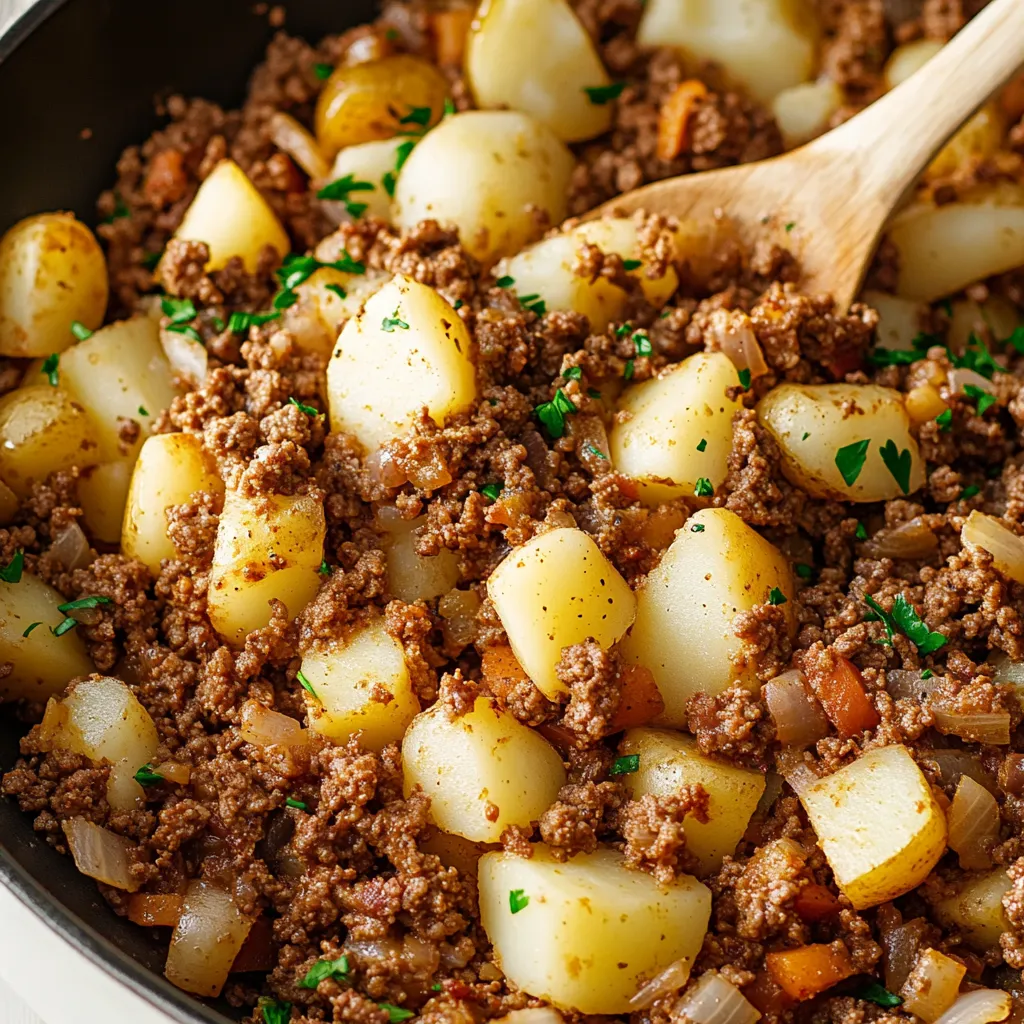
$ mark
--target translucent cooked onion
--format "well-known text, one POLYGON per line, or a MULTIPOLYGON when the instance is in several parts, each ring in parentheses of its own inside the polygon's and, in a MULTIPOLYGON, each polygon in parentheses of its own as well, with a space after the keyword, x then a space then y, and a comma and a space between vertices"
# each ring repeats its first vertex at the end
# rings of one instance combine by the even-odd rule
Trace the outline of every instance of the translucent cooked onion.
POLYGON ((176 784, 183 785, 187 784, 190 778, 190 766, 177 761, 165 761, 154 765, 154 771, 168 781, 176 784))
POLYGON ((91 549, 85 534, 79 524, 73 521, 65 526, 54 538, 48 552, 69 571, 81 568, 91 563, 95 559, 95 554, 91 549))
POLYGON ((929 528, 921 517, 915 517, 892 528, 883 529, 864 542, 863 551, 866 556, 873 558, 914 559, 929 559, 938 552, 938 541, 933 531, 929 528))
POLYGON ((749 369, 752 378, 756 378, 768 372, 768 367, 761 348, 756 338, 750 318, 742 311, 719 309, 710 313, 704 333, 705 338, 714 341, 725 355, 732 361, 738 371, 749 369))
POLYGON ((329 175, 330 166, 311 133, 294 118, 279 111, 273 114, 268 123, 268 131, 272 142, 281 150, 293 159, 298 166, 314 181, 323 181, 329 175))
POLYGON ((127 912, 129 920, 138 925, 148 927, 162 926, 167 927, 175 927, 180 919, 183 898, 176 894, 150 894, 136 893, 129 898, 127 912))
POLYGON ((966 870, 981 870, 992 866, 990 851, 999 836, 1000 814, 998 805, 992 794, 984 787, 965 774, 960 780, 951 805, 947 813, 948 829, 948 846, 958 854, 961 867, 966 870))
POLYGON ((439 450, 432 447, 421 459, 413 457, 406 460, 406 471, 410 482, 419 490, 435 490, 451 482, 452 475, 439 450))
POLYGON ((203 880, 195 880, 190 883, 182 904, 181 915, 171 939, 165 970, 166 977, 179 988, 206 997, 215 997, 220 994, 235 959, 254 922, 241 913, 229 893, 203 880))
POLYGON ((885 689, 894 699, 907 698, 918 700, 925 696, 932 694, 944 680, 943 676, 931 675, 928 679, 923 678, 923 670, 909 670, 898 669, 885 671, 885 689))
POLYGON ((963 776, 967 776, 994 794, 997 787, 995 779, 985 770, 978 757, 963 749, 937 749, 922 755, 935 762, 938 767, 940 780, 943 786, 955 787, 963 776))
POLYGON ((677 1014, 698 1024, 753 1024, 762 1015, 740 992, 736 987, 714 971, 707 971, 686 992, 675 1009, 677 1014))
POLYGON ((371 481, 386 488, 400 487, 409 480, 407 470, 401 466, 386 446, 372 453, 365 461, 364 467, 371 481))
POLYGON ((261 746, 279 745, 287 747, 300 747, 308 744, 308 734, 298 721, 286 715, 271 710, 254 700, 245 701, 242 709, 240 733, 245 741, 261 746))
POLYGON ((976 511, 971 512, 961 530, 961 542, 970 549, 980 548, 990 553, 995 567, 1016 582, 1024 583, 1024 539, 1003 525, 998 518, 976 511))
POLYGON ((966 972, 965 966, 933 948, 921 952, 901 992, 904 1002, 903 1009, 920 1017, 927 1022, 933 1022, 949 1009, 958 996, 960 984, 966 972))
POLYGON ((959 715, 937 710, 933 710, 934 724, 939 732, 949 735, 955 735, 970 742, 1004 745, 1010 743, 1010 712, 997 712, 959 715))
POLYGON ((641 987, 629 1000, 630 1010, 641 1010, 649 1006, 662 995, 679 990, 688 981, 690 966, 688 961, 677 960, 641 987))
POLYGON ((455 644, 464 646, 473 642, 478 633, 477 615, 481 605, 480 595, 474 590, 463 590, 453 589, 440 598, 438 604, 438 614, 445 620, 443 627, 446 639, 455 644))
POLYGON ((74 817, 63 822, 62 827, 77 868, 81 873, 111 886, 129 892, 135 892, 140 884, 132 877, 131 868, 135 860, 135 844, 81 817, 74 817))
POLYGON ((106 793, 108 802, 113 809, 127 811, 143 808, 145 797, 143 787, 133 778, 139 766, 126 761, 120 761, 112 766, 108 778, 106 793))
POLYGON ((937 1020, 934 1024, 988 1024, 1003 1020, 1009 1015, 1013 1001, 1008 993, 991 989, 979 989, 959 996, 952 1006, 937 1020))
POLYGON ((166 356, 173 370, 182 377, 196 383, 202 383, 206 376, 208 361, 206 348, 201 344, 190 339, 183 334, 160 330, 160 340, 166 356))
POLYGON ((954 393, 964 393, 965 386, 975 386, 988 393, 993 393, 993 385, 991 381, 975 371, 964 368, 959 368, 951 371, 948 375, 949 386, 954 393))
POLYGON ((782 744, 804 747, 826 736, 828 732, 828 722, 817 700, 808 692, 802 672, 798 670, 790 670, 774 678, 763 686, 764 698, 776 728, 777 738, 782 744))

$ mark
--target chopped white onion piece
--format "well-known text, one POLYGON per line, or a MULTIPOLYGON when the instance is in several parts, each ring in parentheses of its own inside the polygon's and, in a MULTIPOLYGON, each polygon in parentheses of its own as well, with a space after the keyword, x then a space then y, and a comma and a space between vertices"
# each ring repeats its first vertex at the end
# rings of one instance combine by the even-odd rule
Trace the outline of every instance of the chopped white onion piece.
POLYGON ((658 998, 663 995, 680 989, 688 980, 690 965, 689 961, 677 960, 641 987, 631 998, 629 1002, 631 1010, 639 1010, 648 1007, 658 998))
POLYGON ((330 171, 330 166, 311 133, 296 120, 288 114, 278 111, 273 114, 268 124, 269 136, 276 146, 293 159, 298 166, 313 180, 319 182, 327 178, 330 171))
POLYGON ((900 993, 904 1000, 903 1010, 915 1014, 927 1022, 934 1022, 949 1009, 958 997, 960 984, 967 969, 959 962, 934 949, 926 949, 921 951, 911 972, 900 993))
POLYGON ((767 682, 763 688, 764 698, 774 723, 778 740, 783 744, 804 747, 821 739, 828 734, 828 722, 820 705, 807 689, 802 672, 798 670, 789 670, 767 682))
POLYGON ((736 987, 714 971, 707 971, 686 992, 676 1008, 676 1014, 692 1021, 696 1024, 753 1024, 762 1015, 740 992, 736 987))
POLYGON ((139 887, 131 872, 136 846, 127 839, 95 824, 82 817, 74 817, 63 822, 62 827, 77 868, 83 874, 116 888, 129 892, 135 892, 139 887))
POLYGON ((271 710, 254 700, 245 701, 242 709, 240 733, 245 741, 261 746, 278 745, 289 747, 305 746, 308 742, 308 734, 297 720, 283 714, 271 710))
POLYGON ((933 710, 935 728, 943 734, 954 735, 972 742, 1004 745, 1010 743, 1010 712, 1000 712, 969 714, 956 714, 933 710))
POLYGON ((947 380, 953 393, 965 394, 965 386, 974 386, 988 393, 993 393, 993 385, 991 381, 975 371, 964 368, 958 368, 949 372, 947 380))
POLYGON ((752 379, 767 373, 769 369, 760 346, 756 338, 749 316, 741 311, 718 309, 709 315, 705 329, 705 337, 718 343, 721 350, 733 363, 738 371, 749 369, 752 379))
POLYGON ((1003 1020, 1009 1015, 1013 1001, 1008 993, 991 989, 978 989, 960 996, 946 1012, 939 1017, 935 1024, 988 1024, 1003 1020))
POLYGON ((182 377, 194 383, 202 383, 206 376, 208 361, 206 347, 182 334, 160 330, 160 340, 166 356, 173 370, 182 377))
POLYGON ((925 696, 932 694, 935 690, 944 680, 943 676, 931 675, 927 679, 923 678, 923 670, 913 670, 896 669, 885 671, 885 689, 894 699, 907 698, 919 701, 925 696))
POLYGON ((960 865, 964 870, 981 870, 993 866, 989 850, 998 838, 1000 825, 1000 814, 998 804, 991 793, 967 774, 960 779, 951 805, 947 813, 948 829, 948 845, 959 855, 960 865))
POLYGON ((74 521, 65 526, 54 538, 48 552, 69 571, 84 567, 94 561, 95 553, 90 548, 86 535, 78 523, 74 521))
POLYGON ((108 778, 106 793, 108 802, 114 810, 127 811, 143 808, 145 798, 143 787, 135 780, 134 776, 139 766, 123 759, 112 766, 108 778))
POLYGON ((995 517, 973 510, 962 527, 961 541, 966 548, 980 548, 991 554, 995 568, 1018 583, 1024 583, 1024 539, 1005 526, 995 517))

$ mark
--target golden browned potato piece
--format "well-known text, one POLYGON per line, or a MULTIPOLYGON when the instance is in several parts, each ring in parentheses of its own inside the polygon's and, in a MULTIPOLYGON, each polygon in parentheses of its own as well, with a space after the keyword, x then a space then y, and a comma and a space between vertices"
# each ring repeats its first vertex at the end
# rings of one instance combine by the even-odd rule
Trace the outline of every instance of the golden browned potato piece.
POLYGON ((404 130, 413 132, 436 124, 442 116, 448 91, 447 80, 433 65, 417 57, 403 54, 361 64, 337 68, 328 80, 318 100, 315 117, 316 136, 324 155, 330 160, 344 147, 371 141, 390 138, 404 130), (429 117, 413 112, 429 109, 429 117))
POLYGON ((63 351, 75 341, 70 327, 76 320, 89 329, 98 328, 102 322, 108 300, 108 275, 104 254, 89 228, 68 213, 48 213, 26 218, 10 229, 0 241, 0 356, 35 357, 63 351))

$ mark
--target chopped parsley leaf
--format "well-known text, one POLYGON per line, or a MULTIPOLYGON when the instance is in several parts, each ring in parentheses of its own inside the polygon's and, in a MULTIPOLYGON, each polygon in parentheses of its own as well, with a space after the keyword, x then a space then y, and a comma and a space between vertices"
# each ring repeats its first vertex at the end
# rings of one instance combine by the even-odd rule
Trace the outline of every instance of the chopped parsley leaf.
POLYGON ((948 431, 952 425, 953 414, 951 408, 947 408, 935 418, 935 422, 938 424, 941 431, 948 431))
POLYGON ((602 393, 595 389, 591 388, 587 390, 588 396, 596 400, 602 399, 602 393))
POLYGON ((399 1024, 413 1017, 414 1013, 407 1009, 384 1002, 378 1004, 379 1008, 386 1011, 389 1017, 389 1024, 399 1024))
POLYGON ((76 627, 78 623, 77 620, 71 617, 67 617, 56 627, 52 627, 51 632, 56 637, 60 637, 76 627))
POLYGON ((135 781, 144 787, 154 785, 164 781, 164 777, 159 773, 155 771, 152 764, 147 762, 137 770, 134 776, 135 781))
POLYGON ((302 687, 316 699, 319 699, 314 688, 300 668, 296 673, 296 678, 302 687))
POLYGON ((864 599, 879 620, 884 624, 891 645, 893 632, 897 630, 913 642, 920 654, 931 654, 946 645, 947 637, 941 633, 930 631, 913 606, 902 594, 898 594, 893 602, 891 613, 887 612, 869 595, 865 594, 864 599))
POLYGON ((619 775, 636 773, 639 769, 639 764, 640 758, 639 753, 617 757, 609 770, 609 774, 614 776, 619 775))
POLYGON ((197 315, 197 310, 192 300, 188 298, 178 298, 171 296, 164 296, 161 301, 161 308, 164 315, 168 317, 173 324, 183 324, 191 322, 197 315))
POLYGON ((347 293, 343 287, 337 284, 333 283, 325 285, 325 289, 343 299, 347 298, 347 293))
POLYGON ((774 587, 769 591, 768 602, 770 606, 779 606, 787 603, 787 599, 779 587, 774 587))
POLYGON ((980 492, 980 488, 976 485, 969 485, 963 489, 960 496, 960 500, 966 500, 975 496, 980 492))
POLYGON ((7 566, 0 568, 0 581, 11 584, 16 584, 20 582, 22 577, 24 565, 24 551, 20 549, 15 552, 7 566))
POLYGON ((321 265, 320 261, 311 256, 294 254, 287 255, 282 266, 274 273, 284 291, 290 291, 305 282, 321 265))
POLYGON ((141 260, 141 263, 147 270, 154 271, 158 265, 162 257, 162 252, 146 252, 141 260))
POLYGON ((480 492, 492 502, 497 501, 503 488, 503 483, 489 483, 480 488, 480 492))
POLYGON ((621 337, 629 333, 633 329, 628 321, 616 328, 614 332, 616 337, 621 337))
POLYGON ((839 470, 847 486, 852 486, 860 475, 866 460, 870 439, 863 439, 842 447, 837 450, 835 457, 835 464, 839 470))
POLYGON ((559 387, 553 399, 536 407, 534 411, 538 419, 553 439, 561 438, 565 432, 565 415, 575 415, 577 410, 572 402, 559 387))
POLYGON ((1009 345, 1015 349, 1018 354, 1024 354, 1024 325, 1015 328, 1009 337, 1004 340, 1002 344, 1009 345))
POLYGON ((308 811, 308 804, 290 797, 285 800, 287 806, 303 811, 308 811))
POLYGON ((535 293, 531 293, 520 297, 519 301, 526 309, 534 313, 538 316, 543 316, 547 310, 545 300, 535 293))
POLYGON ((116 220, 125 218, 130 216, 131 212, 120 193, 116 191, 114 192, 115 204, 113 211, 108 217, 104 218, 103 223, 112 223, 116 220))
POLYGON ((921 679, 926 680, 932 678, 934 674, 931 669, 924 669, 921 674, 921 679))
POLYGON ((450 97, 446 97, 444 102, 443 113, 445 117, 453 115, 457 112, 454 102, 450 97))
POLYGON ((626 82, 613 82, 608 85, 589 87, 584 87, 583 90, 587 95, 591 103, 595 105, 605 105, 619 97, 626 86, 626 82))
POLYGON ((810 432, 805 432, 802 436, 802 440, 806 440, 810 436, 810 432))
POLYGON ((867 533, 866 528, 862 522, 858 522, 856 527, 855 534, 856 539, 861 540, 867 539, 867 533))
POLYGON ((320 415, 319 410, 309 405, 304 404, 293 397, 290 396, 287 403, 297 408, 302 412, 310 416, 316 416, 320 415))
POLYGON ((393 316, 383 318, 381 326, 382 330, 388 333, 393 333, 396 328, 408 330, 410 325, 398 317, 398 309, 396 308, 393 316))
POLYGON ((23 638, 27 638, 33 630, 43 624, 38 621, 30 624, 22 634, 23 638))
POLYGON ((740 384, 744 390, 749 390, 751 382, 751 371, 748 367, 738 371, 738 376, 740 384))
POLYGON ((586 445, 586 450, 591 454, 605 461, 608 461, 608 456, 599 450, 597 447, 591 444, 586 445))
POLYGON ((57 610, 63 613, 67 613, 71 611, 85 609, 94 609, 101 605, 112 604, 110 597, 93 595, 59 605, 57 610))
POLYGON ((813 574, 813 570, 811 566, 805 563, 795 563, 794 570, 799 578, 809 580, 813 574))
POLYGON ((393 171, 386 171, 382 177, 381 182, 382 186, 389 197, 394 197, 397 180, 397 174, 393 171))
POLYGON ((400 172, 415 146, 415 142, 410 140, 399 145, 396 150, 396 163, 395 172, 400 172))
POLYGON ((707 442, 706 438, 702 438, 696 447, 697 452, 704 452, 707 446, 707 442))
POLYGON ((205 345, 203 338, 195 328, 189 324, 173 323, 167 326, 166 330, 173 333, 181 334, 187 337, 191 340, 201 345, 205 345))
POLYGON ((144 417, 148 417, 150 415, 144 407, 140 405, 137 410, 138 414, 144 417))
POLYGON ((646 332, 638 331, 632 335, 632 340, 636 348, 636 352, 638 356, 651 356, 653 351, 650 339, 646 332))
POLYGON ((385 33, 385 38, 389 41, 397 41, 400 37, 400 36, 397 30, 393 28, 388 28, 385 33))
POLYGON ((276 310, 282 310, 289 308, 297 303, 299 299, 297 292, 290 290, 280 290, 274 297, 272 301, 272 307, 276 310))
POLYGON ((512 288, 515 284, 515 279, 508 275, 504 275, 496 279, 495 283, 496 287, 503 288, 512 288))
POLYGON ((291 1004, 287 1002, 278 1002, 264 998, 260 1000, 259 1004, 264 1024, 288 1024, 291 1017, 291 1004))
POLYGON ((510 910, 513 915, 518 913, 526 907, 530 901, 530 897, 524 893, 524 889, 515 889, 509 891, 509 898, 510 910))
POLYGON ((876 982, 870 982, 854 994, 856 998, 872 1002, 884 1008, 894 1008, 902 1004, 902 998, 894 994, 876 982))
POLYGON ((340 982, 347 982, 350 969, 347 957, 343 955, 334 960, 322 959, 313 964, 299 984, 300 987, 307 989, 316 989, 320 982, 330 978, 340 982))
POLYGON ((983 339, 972 333, 969 337, 968 344, 963 356, 959 357, 951 354, 950 357, 955 367, 971 369, 988 379, 992 379, 994 372, 1001 369, 994 360, 983 339))
POLYGON ((700 477, 696 482, 694 493, 696 497, 708 497, 713 496, 714 492, 713 486, 708 478, 704 477, 700 477))
POLYGON ((404 125, 416 125, 424 128, 428 126, 432 117, 432 109, 429 105, 424 107, 413 107, 409 114, 399 119, 399 124, 404 125))
POLYGON ((334 70, 333 65, 326 63, 316 63, 313 67, 314 74, 318 80, 325 81, 330 77, 334 70))
POLYGON ((322 576, 326 576, 331 575, 332 571, 331 567, 328 564, 324 558, 317 572, 322 576))
POLYGON ((324 200, 339 201, 344 203, 347 211, 354 219, 358 219, 367 210, 367 204, 350 201, 350 193, 357 192, 375 191, 376 187, 372 182, 355 179, 354 175, 350 173, 341 178, 327 184, 317 192, 317 198, 324 200))
POLYGON ((210 316, 210 323, 219 334, 225 330, 225 323, 220 317, 214 316, 210 316))
POLYGON ((462 299, 457 299, 453 305, 453 309, 457 311, 463 307, 464 303, 462 299))
POLYGON ((60 357, 58 353, 51 353, 44 361, 39 371, 46 375, 50 385, 56 387, 59 382, 59 373, 58 369, 60 357))
POLYGON ((579 381, 582 377, 582 368, 578 366, 574 366, 565 371, 562 375, 566 379, 579 381))
POLYGON ((623 267, 627 272, 639 269, 642 265, 642 261, 638 259, 628 259, 623 261, 623 267))
POLYGON ((795 222, 789 222, 785 224, 784 229, 787 234, 791 232, 795 226, 795 222))
POLYGON ((442 985, 439 983, 434 983, 431 987, 431 991, 438 992, 442 991, 442 985))
POLYGON ((635 368, 635 363, 633 359, 629 359, 626 363, 624 368, 623 377, 626 381, 633 379, 635 368))
POLYGON ((990 407, 996 403, 996 396, 981 388, 976 385, 971 384, 967 384, 962 387, 966 396, 975 400, 977 415, 982 416, 990 407))
POLYGON ((951 300, 947 298, 938 303, 939 308, 946 314, 946 316, 951 318, 953 314, 952 304, 951 300))
POLYGON ((705 527, 704 524, 696 523, 691 528, 691 532, 695 532, 699 533, 705 531, 705 527))
POLYGON ((247 333, 251 327, 259 326, 277 319, 281 316, 280 312, 264 314, 233 312, 230 316, 228 323, 228 329, 234 333, 247 333))
POLYGON ((92 336, 93 331, 77 320, 71 323, 70 330, 74 337, 79 341, 84 341, 92 336))
POLYGON ((879 452, 883 462, 905 495, 910 493, 910 477, 912 465, 912 457, 909 449, 899 450, 892 439, 888 439, 885 445, 880 448, 879 452))

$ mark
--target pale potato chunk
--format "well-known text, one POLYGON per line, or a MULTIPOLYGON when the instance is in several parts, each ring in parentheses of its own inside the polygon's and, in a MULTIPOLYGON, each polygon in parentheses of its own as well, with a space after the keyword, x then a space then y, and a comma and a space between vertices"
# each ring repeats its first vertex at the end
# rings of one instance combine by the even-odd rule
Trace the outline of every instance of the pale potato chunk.
POLYGON ((20 698, 40 702, 63 690, 71 679, 90 673, 94 667, 86 652, 84 644, 74 629, 56 638, 50 630, 66 617, 57 608, 66 601, 60 593, 35 576, 25 573, 17 584, 0 583, 0 660, 11 663, 13 670, 0 681, 0 702, 20 698), (24 635, 33 623, 37 625, 24 635))
POLYGON ((370 453, 387 441, 409 431, 424 407, 437 425, 442 425, 447 417, 465 409, 476 397, 475 369, 471 351, 472 341, 463 321, 444 298, 431 288, 399 275, 368 299, 361 313, 345 325, 327 369, 327 378, 332 430, 352 432, 370 453))
POLYGON ((712 874, 720 868, 724 855, 733 854, 744 833, 765 789, 764 775, 758 771, 739 767, 701 755, 693 737, 675 732, 644 727, 627 730, 620 743, 619 755, 638 755, 638 772, 621 775, 621 780, 635 800, 645 795, 665 796, 677 793, 682 785, 700 784, 709 795, 708 822, 700 822, 691 815, 684 822, 687 849, 700 860, 700 875, 712 874))
POLYGON ((74 466, 87 466, 98 461, 97 434, 82 406, 63 388, 42 384, 16 389, 0 398, 0 477, 21 498, 28 497, 34 483, 44 481, 51 473, 74 466))
POLYGON ((338 153, 327 181, 332 182, 351 176, 353 181, 372 184, 374 189, 350 192, 349 199, 351 203, 365 204, 367 208, 361 216, 373 216, 390 222, 392 197, 385 185, 385 177, 390 174, 397 177, 398 151, 409 139, 399 136, 390 139, 371 141, 345 147, 338 153))
POLYGON ((555 860, 544 846, 536 845, 530 860, 507 853, 487 853, 481 858, 479 880, 481 920, 505 976, 528 994, 546 999, 560 1007, 590 1014, 618 1014, 630 1011, 629 1001, 640 986, 675 961, 683 961, 683 983, 704 939, 711 911, 711 894, 705 885, 685 874, 663 887, 649 874, 626 867, 621 853, 607 849, 578 854, 563 864, 555 860))
POLYGON ((83 521, 88 531, 93 538, 108 544, 116 544, 120 540, 133 468, 131 461, 124 460, 106 463, 85 469, 79 477, 78 494, 83 512, 83 521))
POLYGON ((906 81, 938 53, 943 47, 943 43, 937 40, 927 39, 920 39, 896 47, 888 58, 884 68, 884 80, 887 88, 892 89, 906 81))
POLYGON ((799 796, 840 888, 858 910, 896 898, 921 883, 945 851, 947 834, 945 815, 937 803, 927 781, 905 746, 893 745, 869 750, 856 761, 808 786, 799 796))
POLYGON ((1011 881, 1004 867, 997 867, 982 874, 973 873, 966 876, 958 884, 956 893, 934 905, 935 918, 945 927, 958 929, 971 948, 983 952, 999 948, 1000 934, 1011 929, 1002 902, 1003 897, 1011 887, 1011 881))
POLYGON ((828 78, 821 78, 814 82, 808 82, 789 87, 776 95, 771 108, 787 148, 798 146, 814 138, 827 130, 832 117, 844 102, 844 92, 837 83, 828 78))
POLYGON ((290 619, 299 614, 316 593, 320 580, 318 570, 322 560, 326 527, 322 501, 310 496, 263 495, 247 499, 235 490, 225 495, 223 512, 220 517, 208 587, 209 621, 228 642, 241 645, 249 632, 267 626, 271 613, 269 602, 276 598, 286 606, 290 619))
POLYGON ((864 303, 876 309, 879 315, 879 322, 877 330, 877 344, 888 349, 910 351, 914 340, 921 332, 921 303, 883 292, 865 291, 860 298, 864 303))
POLYGON ((810 80, 813 69, 818 31, 809 7, 803 0, 651 0, 645 7, 638 33, 638 42, 648 46, 676 46, 698 62, 713 61, 721 65, 732 79, 745 87, 755 99, 768 103, 783 90, 810 80))
MULTIPOLYGON (((595 245, 604 252, 632 260, 640 257, 637 227, 631 218, 615 217, 586 222, 563 234, 546 239, 501 262, 496 269, 495 275, 513 277, 518 296, 535 295, 543 299, 547 309, 577 312, 586 315, 593 331, 602 331, 612 319, 620 319, 628 299, 627 293, 600 276, 592 281, 573 272, 584 244, 595 245)), ((678 285, 678 275, 671 265, 660 278, 649 279, 642 264, 628 272, 638 280, 647 301, 657 308, 664 306, 678 285)))
POLYGON ((465 69, 478 108, 509 108, 527 113, 552 129, 559 138, 567 142, 580 141, 602 134, 611 126, 612 106, 592 102, 585 89, 610 85, 610 80, 590 38, 566 0, 486 0, 477 13, 467 41, 465 69))
POLYGON ((815 497, 856 502, 884 501, 912 493, 924 486, 925 471, 916 440, 910 433, 910 419, 899 391, 875 385, 843 384, 804 385, 784 383, 771 390, 757 405, 758 418, 778 442, 783 455, 782 468, 789 479, 815 497), (897 457, 910 460, 905 479, 898 479, 882 457, 882 448, 894 443, 897 457), (846 460, 839 451, 867 441, 860 467, 848 483, 837 460, 849 469, 850 463, 859 464, 857 459, 846 460))
POLYGON ((638 592, 636 622, 621 646, 626 662, 643 665, 651 670, 666 706, 657 723, 686 728, 686 704, 696 692, 718 693, 737 682, 752 687, 758 685, 754 659, 740 659, 741 643, 733 631, 736 615, 768 601, 771 590, 777 587, 788 600, 782 607, 791 634, 795 629, 792 599, 794 584, 789 564, 779 551, 732 512, 724 509, 703 509, 687 521, 638 592))
POLYGON ((922 201, 915 202, 893 218, 887 233, 899 253, 899 294, 920 300, 931 301, 956 292, 973 282, 1005 272, 1024 263, 1024 198, 1016 188, 979 193, 974 202, 959 201, 938 206, 922 201))
POLYGON ((239 257, 249 272, 255 272, 263 247, 270 245, 282 258, 291 251, 288 236, 274 212, 240 167, 233 160, 222 160, 202 183, 175 234, 178 239, 206 243, 211 254, 206 271, 221 270, 233 257, 239 257))
POLYGON ((555 672, 564 647, 592 638, 605 649, 619 641, 636 616, 636 600, 630 588, 589 535, 577 528, 560 528, 538 535, 506 556, 487 580, 487 592, 506 631, 515 655, 531 679, 546 696, 553 698, 567 689, 555 672))
POLYGON ((553 803, 567 778, 560 755, 541 735, 523 724, 489 697, 478 696, 472 710, 453 719, 441 702, 415 717, 401 745, 406 795, 419 786, 431 800, 431 818, 440 829, 477 842, 499 842, 501 834, 510 824, 528 828, 553 803))
POLYGON ((742 401, 729 398, 725 390, 739 387, 738 372, 729 358, 721 352, 701 352, 669 368, 656 377, 626 388, 619 401, 617 410, 629 413, 629 418, 614 420, 609 436, 610 452, 615 469, 638 480, 642 501, 653 506, 680 496, 693 497, 698 478, 706 478, 716 490, 726 479, 732 440, 732 418, 742 401))
POLYGON ((417 555, 415 530, 426 522, 425 515, 409 521, 404 519, 396 508, 385 507, 378 510, 377 521, 379 526, 387 535, 384 546, 388 572, 388 590, 398 599, 410 603, 420 599, 426 600, 446 594, 457 585, 460 575, 457 556, 451 551, 443 548, 437 555, 428 557, 417 555))
POLYGON ((26 218, 8 230, 0 241, 0 355, 19 357, 47 356, 64 350, 75 341, 70 325, 76 321, 93 330, 102 323, 108 301, 108 275, 104 254, 92 232, 70 213, 47 213, 26 218))
POLYGON ((305 697, 311 728, 338 743, 344 743, 350 736, 358 734, 362 745, 377 752, 389 743, 400 741, 407 727, 421 708, 414 692, 401 643, 386 632, 383 619, 376 619, 335 643, 314 645, 303 657, 301 670, 313 693, 306 692, 305 697))
POLYGON ((575 160, 570 152, 551 130, 524 113, 511 111, 467 111, 447 118, 419 142, 407 161, 398 180, 393 215, 396 226, 407 231, 426 218, 458 227, 464 248, 485 263, 516 252, 539 234, 537 210, 553 225, 562 222, 566 212, 566 193, 575 160))
POLYGON ((166 510, 172 505, 186 504, 194 492, 224 493, 224 485, 217 473, 215 462, 204 449, 201 438, 189 433, 155 435, 147 439, 141 450, 132 475, 121 539, 122 552, 143 562, 157 576, 162 560, 178 557, 175 547, 167 534, 166 510))
POLYGON ((171 370, 160 343, 158 327, 150 317, 138 316, 107 326, 65 352, 60 358, 60 382, 84 408, 96 426, 99 442, 99 461, 134 460, 158 413, 169 406, 176 394, 171 382, 171 370), (141 427, 138 439, 129 445, 120 437, 121 421, 137 421, 141 427), (140 407, 151 415, 140 414, 140 407))

